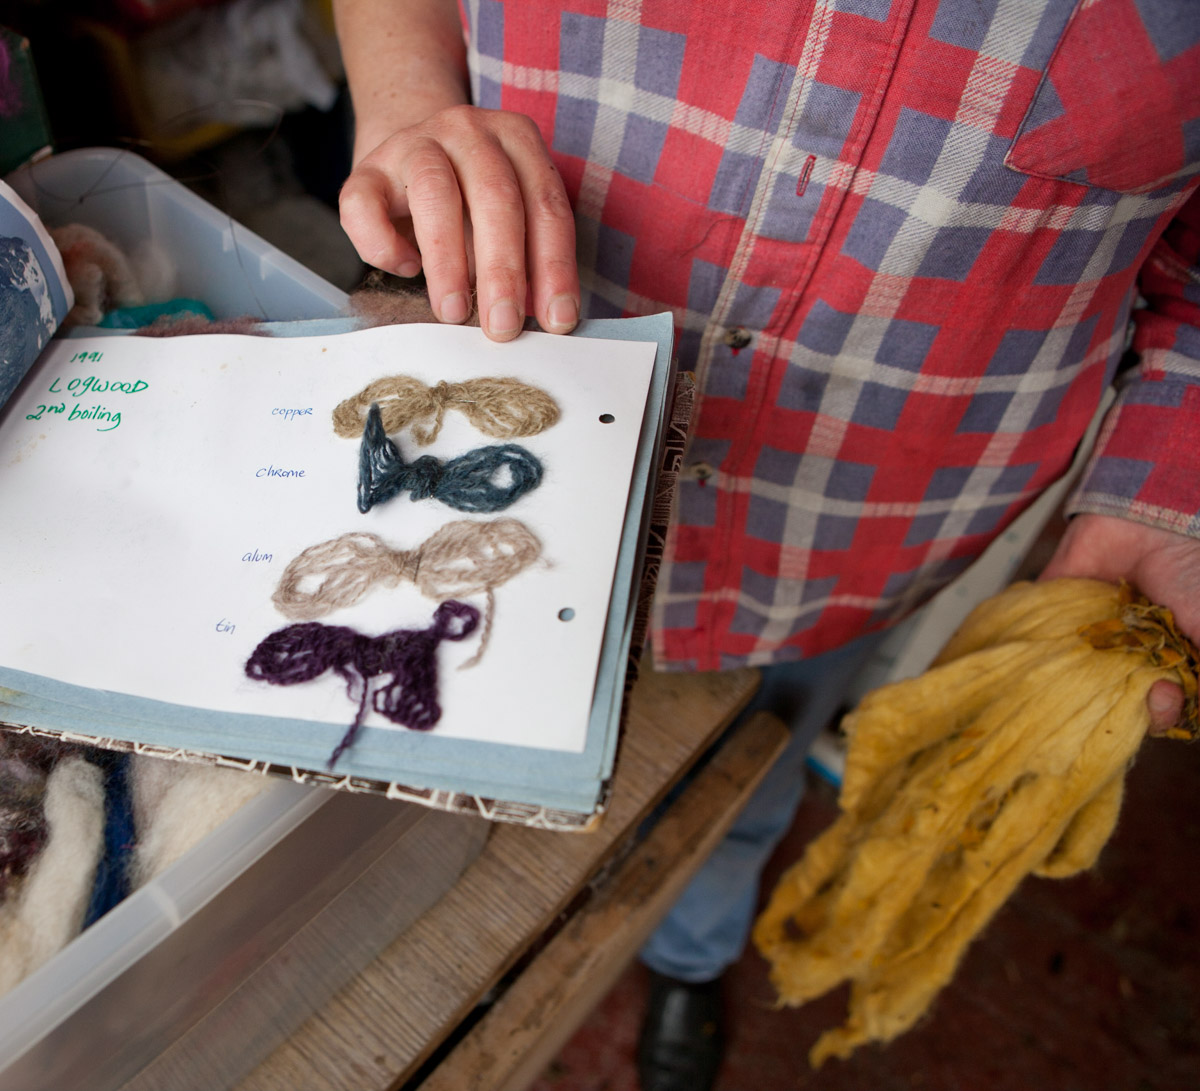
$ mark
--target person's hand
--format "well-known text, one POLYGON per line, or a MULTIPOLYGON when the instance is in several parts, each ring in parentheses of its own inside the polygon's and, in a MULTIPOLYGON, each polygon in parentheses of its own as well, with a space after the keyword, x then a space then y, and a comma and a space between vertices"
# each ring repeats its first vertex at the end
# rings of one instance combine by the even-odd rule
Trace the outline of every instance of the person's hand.
POLYGON ((555 333, 568 333, 578 322, 580 298, 573 217, 563 184, 534 123, 524 115, 460 105, 443 110, 386 138, 358 161, 340 194, 341 224, 366 263, 407 278, 424 269, 431 306, 441 321, 461 324, 471 313, 471 288, 474 283, 481 326, 490 339, 512 340, 523 328, 528 290, 534 315, 543 329, 555 333))
MULTIPOLYGON (((1039 578, 1074 577, 1093 578, 1116 582, 1124 578, 1150 600, 1171 610, 1181 631, 1195 643, 1200 645, 1200 540, 1121 518, 1083 513, 1072 518, 1056 550, 1039 578)), ((1161 680, 1152 687, 1147 699, 1151 718, 1150 734, 1160 734, 1176 724, 1182 711, 1183 694, 1179 686, 1161 680)))

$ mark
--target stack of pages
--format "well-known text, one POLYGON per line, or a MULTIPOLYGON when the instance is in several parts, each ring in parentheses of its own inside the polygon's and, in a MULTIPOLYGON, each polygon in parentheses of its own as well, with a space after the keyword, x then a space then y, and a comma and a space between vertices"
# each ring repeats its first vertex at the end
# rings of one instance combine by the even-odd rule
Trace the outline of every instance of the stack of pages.
MULTIPOLYGON (((263 324, 270 336, 216 334, 156 338, 92 327, 53 337, 5 335, 0 370, 0 724, 193 760, 218 761, 460 809, 464 799, 493 817, 579 828, 602 808, 614 760, 645 542, 671 387, 671 316, 590 322, 569 338, 526 332, 509 344, 493 344, 477 329, 418 324, 355 329, 340 320, 263 324)), ((56 326, 68 299, 52 251, 30 225, 24 267, 12 262, 0 293, 56 326)), ((18 239, 20 202, 10 200, 0 235, 18 239)))

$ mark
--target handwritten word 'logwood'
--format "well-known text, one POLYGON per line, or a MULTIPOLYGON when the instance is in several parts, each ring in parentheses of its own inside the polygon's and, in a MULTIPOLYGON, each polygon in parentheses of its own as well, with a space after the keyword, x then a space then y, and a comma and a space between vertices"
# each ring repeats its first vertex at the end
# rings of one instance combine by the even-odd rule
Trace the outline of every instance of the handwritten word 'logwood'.
POLYGON ((292 420, 303 416, 307 416, 311 417, 313 412, 312 407, 291 409, 287 408, 272 408, 271 415, 283 416, 286 420, 292 420))
MULTIPOLYGON (((65 391, 78 398, 88 393, 118 392, 128 394, 137 394, 147 389, 149 384, 141 379, 130 381, 102 380, 95 376, 90 376, 85 379, 77 377, 66 382, 65 391)), ((62 377, 56 377, 48 388, 51 393, 61 392, 63 388, 59 386, 62 377)))
POLYGON ((264 467, 260 467, 254 475, 258 478, 268 478, 272 477, 287 478, 295 477, 300 478, 305 477, 306 471, 302 469, 296 469, 278 468, 273 465, 264 467))
MULTIPOLYGON (((95 429, 102 432, 111 431, 120 426, 121 416, 120 411, 111 411, 98 404, 89 409, 85 409, 78 405, 71 406, 67 419, 71 421, 79 420, 104 422, 105 427, 99 427, 95 429)), ((35 412, 27 414, 25 419, 34 421, 41 420, 44 414, 60 414, 68 411, 65 402, 57 405, 42 404, 37 406, 35 412)))

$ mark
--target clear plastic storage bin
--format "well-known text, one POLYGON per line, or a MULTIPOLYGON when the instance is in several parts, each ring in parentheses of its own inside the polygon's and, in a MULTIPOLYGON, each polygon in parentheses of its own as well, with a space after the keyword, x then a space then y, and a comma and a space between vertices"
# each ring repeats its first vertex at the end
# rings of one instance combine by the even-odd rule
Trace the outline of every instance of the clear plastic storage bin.
MULTIPOLYGON (((273 779, 271 785, 154 879, 136 891, 0 1000, 0 1091, 221 1088, 235 1083, 444 892, 481 849, 490 826, 482 820, 365 795, 354 795, 273 779)), ((176 295, 201 299, 221 318, 251 314, 273 320, 328 317, 343 313, 345 295, 135 154, 113 149, 86 149, 49 157, 6 179, 50 227, 73 221, 94 227, 131 254, 150 244, 176 265, 176 295)))

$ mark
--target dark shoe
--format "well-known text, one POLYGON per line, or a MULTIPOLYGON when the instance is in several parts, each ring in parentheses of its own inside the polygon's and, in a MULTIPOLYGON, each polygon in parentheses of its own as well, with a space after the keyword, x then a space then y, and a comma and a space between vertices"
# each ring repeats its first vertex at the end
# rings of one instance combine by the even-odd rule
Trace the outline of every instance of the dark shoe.
POLYGON ((637 1064, 641 1091, 711 1091, 722 1059, 724 1046, 722 989, 720 979, 698 984, 691 984, 651 972, 649 998, 637 1050, 637 1064))

